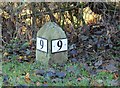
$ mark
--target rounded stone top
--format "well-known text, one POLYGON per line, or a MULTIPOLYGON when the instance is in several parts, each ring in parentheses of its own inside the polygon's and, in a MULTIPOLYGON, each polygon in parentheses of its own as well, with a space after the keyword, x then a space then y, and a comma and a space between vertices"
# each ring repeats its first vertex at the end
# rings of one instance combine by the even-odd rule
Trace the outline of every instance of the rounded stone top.
POLYGON ((43 37, 49 39, 55 39, 62 38, 66 38, 65 32, 63 31, 61 27, 54 22, 48 22, 44 24, 40 29, 37 34, 37 37, 43 37))

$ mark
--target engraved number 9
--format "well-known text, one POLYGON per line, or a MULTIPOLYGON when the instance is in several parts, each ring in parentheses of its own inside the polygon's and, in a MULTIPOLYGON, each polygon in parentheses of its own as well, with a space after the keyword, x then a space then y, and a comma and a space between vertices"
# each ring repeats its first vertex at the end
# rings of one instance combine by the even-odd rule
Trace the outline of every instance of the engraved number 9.
POLYGON ((40 40, 40 42, 41 50, 44 46, 44 44, 43 40, 40 40))
POLYGON ((58 52, 62 47, 62 41, 60 40, 57 42, 57 45, 59 48, 58 52))

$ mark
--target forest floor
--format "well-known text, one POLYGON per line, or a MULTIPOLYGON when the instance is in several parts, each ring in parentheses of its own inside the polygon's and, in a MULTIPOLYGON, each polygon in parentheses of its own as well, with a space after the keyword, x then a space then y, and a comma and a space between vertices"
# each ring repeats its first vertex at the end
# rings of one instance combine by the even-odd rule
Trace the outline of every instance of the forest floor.
MULTIPOLYGON (((72 38, 75 37, 74 33, 69 36, 67 34, 69 42, 68 55, 68 61, 63 65, 53 65, 53 67, 49 68, 42 66, 38 62, 34 62, 35 58, 35 44, 31 45, 28 45, 28 42, 21 43, 18 39, 11 40, 10 43, 5 46, 6 47, 4 51, 3 58, 2 70, 3 74, 3 86, 10 86, 8 85, 15 86, 120 86, 119 79, 120 79, 119 74, 119 70, 120 66, 119 61, 120 63, 120 48, 119 44, 120 44, 119 32, 120 29, 116 30, 116 31, 110 38, 107 34, 106 36, 107 31, 105 27, 100 28, 104 33, 102 34, 96 34, 99 33, 99 29, 99 28, 93 29, 91 30, 95 30, 90 34, 79 32, 78 32, 77 36, 80 36, 76 39, 72 38)), ((112 30, 114 31, 114 27, 112 30)))
MULTIPOLYGON (((85 87, 92 86, 115 86, 120 87, 120 34, 120 28, 119 13, 118 11, 118 15, 115 15, 113 19, 109 14, 107 19, 106 16, 100 23, 91 25, 85 25, 78 27, 80 28, 75 28, 69 24, 70 28, 69 26, 70 33, 69 31, 65 31, 66 35, 68 39, 68 59, 66 63, 61 65, 51 64, 54 66, 50 67, 45 67, 41 65, 41 63, 35 61, 36 43, 36 39, 24 41, 24 38, 27 36, 22 36, 10 39, 9 35, 5 36, 5 37, 7 41, 8 42, 4 43, 3 55, 0 54, 0 59, 2 56, 2 67, 1 64, 1 59, 0 62, 0 81, 2 80, 2 83, 0 82, 0 85, 5 86, 18 86, 21 88, 29 88, 26 86, 80 86, 87 86, 85 87)), ((7 33, 5 30, 3 30, 4 34, 7 33)), ((22 31, 18 33, 22 35, 22 31)), ((7 30, 10 31, 12 30, 7 30)))

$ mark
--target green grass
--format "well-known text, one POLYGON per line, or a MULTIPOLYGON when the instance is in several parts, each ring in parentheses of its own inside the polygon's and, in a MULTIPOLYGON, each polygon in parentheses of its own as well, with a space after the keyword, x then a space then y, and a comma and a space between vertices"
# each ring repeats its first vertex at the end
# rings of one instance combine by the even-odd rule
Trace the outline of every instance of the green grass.
MULTIPOLYGON (((14 60, 10 62, 4 62, 3 67, 3 71, 4 75, 8 75, 8 83, 7 85, 13 86, 16 85, 21 85, 19 84, 30 86, 30 85, 32 86, 36 86, 36 83, 39 82, 41 86, 42 85, 43 85, 45 80, 47 80, 47 85, 50 86, 90 86, 90 81, 93 80, 97 80, 99 84, 102 81, 100 80, 104 81, 104 85, 110 85, 108 81, 113 79, 113 75, 112 73, 104 72, 100 72, 94 77, 89 75, 89 73, 78 64, 73 64, 69 63, 65 65, 66 66, 62 68, 61 67, 62 71, 66 71, 64 70, 69 66, 73 66, 75 70, 75 72, 73 73, 66 73, 66 77, 63 79, 61 79, 61 81, 54 83, 50 80, 52 80, 51 78, 47 78, 46 76, 46 78, 42 76, 37 76, 35 73, 36 69, 42 69, 40 68, 48 69, 43 67, 39 65, 41 64, 39 63, 30 63, 26 62, 20 63, 18 61, 14 60), (30 83, 26 83, 24 78, 27 72, 28 74, 29 72, 31 81, 30 83), (81 75, 81 80, 79 81, 77 81, 78 75, 81 75), (68 80, 70 78, 73 80, 68 80)), ((60 67, 56 67, 57 70, 60 67)), ((5 85, 6 85, 6 84, 2 84, 5 85)))

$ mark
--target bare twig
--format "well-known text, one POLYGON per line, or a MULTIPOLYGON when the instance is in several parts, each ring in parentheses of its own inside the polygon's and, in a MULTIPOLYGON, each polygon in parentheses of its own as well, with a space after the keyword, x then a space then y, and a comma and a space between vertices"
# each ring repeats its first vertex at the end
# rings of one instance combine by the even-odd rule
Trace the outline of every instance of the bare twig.
POLYGON ((53 12, 52 12, 47 4, 48 3, 44 3, 44 5, 46 9, 49 13, 48 13, 51 19, 51 21, 56 22, 56 20, 54 16, 53 17, 53 12))

